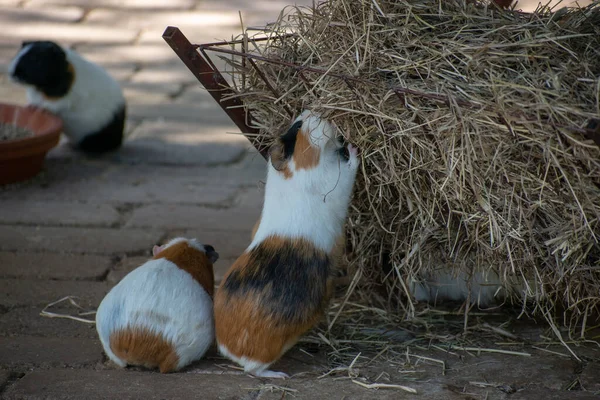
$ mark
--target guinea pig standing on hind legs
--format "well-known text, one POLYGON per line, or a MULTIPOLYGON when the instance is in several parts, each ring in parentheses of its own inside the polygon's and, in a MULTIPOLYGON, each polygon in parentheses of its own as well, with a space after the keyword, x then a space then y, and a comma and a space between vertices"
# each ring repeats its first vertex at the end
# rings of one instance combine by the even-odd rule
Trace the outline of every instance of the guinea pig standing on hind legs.
POLYGON ((267 369, 298 341, 299 337, 313 327, 323 315, 329 299, 337 243, 342 234, 358 165, 357 150, 350 145, 346 145, 336 136, 334 127, 311 112, 305 111, 296 120, 290 128, 271 149, 269 161, 263 209, 250 245, 227 272, 215 296, 215 323, 217 344, 221 353, 244 367, 245 371, 259 377, 286 378, 286 373, 271 371, 267 369))
POLYGON ((22 47, 9 66, 8 73, 11 80, 27 87, 28 104, 46 109, 60 117, 63 122, 65 134, 76 148, 88 153, 101 153, 114 150, 122 145, 126 114, 126 103, 120 86, 102 67, 86 60, 73 50, 64 48, 51 41, 22 42, 22 47))
POLYGON ((214 320, 212 296, 214 289, 213 263, 219 258, 213 247, 201 244, 194 239, 177 238, 162 246, 155 246, 153 250, 154 258, 128 274, 108 293, 99 306, 96 316, 96 326, 101 342, 108 357, 119 366, 138 365, 153 368, 157 367, 164 373, 175 371, 202 357, 214 341, 214 320))

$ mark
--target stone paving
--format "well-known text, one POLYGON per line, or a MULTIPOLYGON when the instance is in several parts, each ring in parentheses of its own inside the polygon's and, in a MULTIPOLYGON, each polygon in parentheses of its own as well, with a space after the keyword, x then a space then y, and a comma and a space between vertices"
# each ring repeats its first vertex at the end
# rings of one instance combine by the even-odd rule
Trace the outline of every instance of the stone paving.
MULTIPOLYGON (((381 361, 319 379, 336 364, 330 360, 331 349, 321 346, 316 350, 299 344, 277 366, 294 376, 286 382, 249 378, 214 352, 180 373, 165 375, 138 369, 119 370, 104 357, 94 327, 78 321, 40 317, 40 312, 48 303, 73 295, 83 307, 95 308, 109 288, 149 257, 152 246, 176 235, 192 236, 215 246, 221 257, 215 266, 217 281, 249 242, 250 231, 260 212, 265 164, 212 99, 202 89, 160 36, 167 25, 177 25, 194 43, 226 39, 239 32, 239 9, 246 25, 261 24, 274 17, 289 1, 189 0, 0 0, 0 101, 24 103, 24 90, 7 82, 4 71, 23 39, 52 39, 74 47, 90 59, 101 64, 122 83, 129 106, 128 139, 121 152, 91 159, 73 152, 63 143, 49 153, 43 173, 30 182, 0 188, 0 398, 11 399, 280 399, 285 397, 307 399, 423 398, 428 399, 587 399, 600 392, 598 364, 577 362, 530 349, 534 357, 441 353, 423 347, 419 355, 446 361, 445 372, 435 362, 381 361), (415 396, 397 389, 366 389, 351 381, 355 379, 414 387, 420 393, 415 396), (565 391, 575 381, 579 391, 565 391)), ((61 304, 54 312, 70 312, 74 309, 61 304)))

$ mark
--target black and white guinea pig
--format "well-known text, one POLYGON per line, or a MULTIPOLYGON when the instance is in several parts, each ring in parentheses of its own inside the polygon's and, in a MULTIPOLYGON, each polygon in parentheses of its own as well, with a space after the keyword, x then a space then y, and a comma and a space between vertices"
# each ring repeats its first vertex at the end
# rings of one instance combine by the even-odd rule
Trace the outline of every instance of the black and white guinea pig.
POLYGON ((8 70, 10 79, 27 87, 27 98, 30 105, 46 109, 58 115, 63 121, 65 134, 76 148, 89 153, 101 153, 115 150, 121 146, 123 139, 126 115, 126 103, 120 85, 100 66, 86 60, 73 50, 64 48, 51 41, 22 42, 22 47, 11 63, 8 70))
POLYGON ((215 295, 215 329, 218 348, 223 355, 243 366, 245 371, 259 377, 286 378, 286 373, 269 370, 270 366, 297 342, 300 336, 316 325, 324 313, 331 293, 333 274, 354 183, 359 162, 356 149, 340 140, 333 125, 314 112, 306 111, 299 116, 286 133, 279 137, 270 153, 262 214, 253 231, 250 245, 229 269, 215 295))
POLYGON ((119 366, 136 365, 152 368, 158 367, 162 373, 175 371, 202 357, 214 341, 214 324, 212 296, 214 289, 213 263, 219 258, 212 246, 201 244, 194 239, 176 238, 162 246, 155 246, 153 250, 154 258, 126 275, 105 297, 98 308, 96 316, 96 326, 101 342, 108 357, 119 366))

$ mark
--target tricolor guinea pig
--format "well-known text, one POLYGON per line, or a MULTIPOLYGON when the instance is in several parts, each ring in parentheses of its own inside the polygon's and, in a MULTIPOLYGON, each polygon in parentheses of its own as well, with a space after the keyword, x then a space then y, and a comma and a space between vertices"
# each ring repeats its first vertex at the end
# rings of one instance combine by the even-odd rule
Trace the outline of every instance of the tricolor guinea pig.
POLYGON ((153 250, 154 258, 126 275, 105 297, 97 310, 96 325, 101 342, 108 357, 119 366, 136 365, 152 368, 158 367, 162 373, 175 371, 202 357, 214 341, 213 293, 214 289, 213 264, 219 257, 212 246, 201 244, 194 239, 175 238, 163 246, 155 246, 153 250))
POLYGON ((261 217, 255 228, 250 245, 229 269, 215 295, 215 322, 217 345, 223 355, 243 366, 245 371, 259 377, 286 378, 286 373, 268 370, 270 366, 297 342, 300 336, 313 327, 323 315, 328 302, 338 240, 342 234, 358 165, 357 150, 337 138, 333 126, 315 114, 305 110, 296 120, 290 128, 270 150, 264 201, 261 217))
POLYGON ((27 87, 27 98, 29 104, 46 109, 56 114, 63 120, 64 132, 73 146, 87 153, 101 153, 117 149, 122 145, 126 115, 126 103, 120 86, 102 67, 86 60, 73 50, 64 48, 51 41, 22 42, 22 47, 10 64, 8 72, 10 79, 27 87))

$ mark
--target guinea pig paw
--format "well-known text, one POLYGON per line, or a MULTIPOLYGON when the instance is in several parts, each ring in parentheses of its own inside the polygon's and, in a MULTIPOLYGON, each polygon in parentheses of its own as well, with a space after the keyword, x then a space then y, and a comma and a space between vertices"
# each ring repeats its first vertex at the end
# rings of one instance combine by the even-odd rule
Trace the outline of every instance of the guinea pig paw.
POLYGON ((348 145, 348 150, 351 156, 357 157, 358 153, 358 149, 355 147, 350 143, 348 145))
POLYGON ((270 370, 267 370, 263 371, 252 374, 256 376, 256 377, 267 378, 285 379, 289 378, 289 375, 283 372, 272 371, 270 370))

